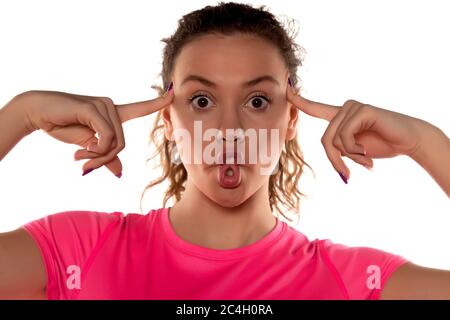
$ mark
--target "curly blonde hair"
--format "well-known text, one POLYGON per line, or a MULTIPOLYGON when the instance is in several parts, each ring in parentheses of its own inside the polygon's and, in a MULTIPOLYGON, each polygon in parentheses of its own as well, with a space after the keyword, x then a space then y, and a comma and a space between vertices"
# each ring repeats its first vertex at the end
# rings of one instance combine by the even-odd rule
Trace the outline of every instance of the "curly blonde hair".
MULTIPOLYGON (((294 42, 297 32, 292 30, 293 20, 288 20, 288 29, 291 33, 287 32, 279 21, 263 6, 256 8, 243 4, 221 2, 216 6, 208 6, 185 15, 179 20, 177 29, 172 36, 161 40, 165 45, 163 52, 162 73, 163 87, 153 85, 152 88, 158 91, 159 95, 163 95, 170 82, 175 59, 185 45, 199 36, 211 33, 229 35, 235 33, 244 33, 260 36, 276 46, 284 59, 290 74, 290 79, 293 86, 298 88, 297 68, 302 65, 304 49, 294 42)), ((285 142, 279 161, 277 172, 269 177, 269 200, 271 211, 275 209, 288 220, 293 221, 283 211, 280 205, 289 211, 293 211, 298 218, 300 197, 305 195, 298 188, 299 179, 303 172, 304 165, 312 169, 303 159, 303 154, 296 138, 285 142)), ((163 204, 164 208, 169 199, 174 198, 179 201, 185 188, 185 184, 188 175, 183 163, 176 162, 171 160, 176 144, 165 137, 162 117, 160 110, 156 115, 154 125, 151 131, 149 144, 155 145, 155 152, 146 160, 149 161, 159 156, 159 162, 158 166, 162 168, 162 174, 146 186, 141 196, 141 209, 142 207, 142 200, 147 190, 154 186, 159 184, 168 179, 169 186, 164 195, 163 204)))

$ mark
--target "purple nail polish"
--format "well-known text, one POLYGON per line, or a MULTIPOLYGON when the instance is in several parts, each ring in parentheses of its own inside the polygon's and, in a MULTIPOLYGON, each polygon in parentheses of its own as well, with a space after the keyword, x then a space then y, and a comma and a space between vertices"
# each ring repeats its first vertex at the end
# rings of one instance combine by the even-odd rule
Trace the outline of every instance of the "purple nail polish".
POLYGON ((288 77, 288 83, 292 88, 292 83, 290 77, 288 77))
POLYGON ((173 82, 171 81, 167 89, 167 92, 171 90, 173 87, 173 82))
POLYGON ((122 172, 121 172, 115 176, 119 177, 117 178, 121 178, 122 174, 122 172))
POLYGON ((345 184, 349 183, 347 181, 347 178, 342 174, 344 173, 338 172, 341 178, 344 182, 345 184))
POLYGON ((82 175, 83 176, 84 176, 89 173, 93 171, 95 169, 89 169, 85 171, 84 171, 82 175))

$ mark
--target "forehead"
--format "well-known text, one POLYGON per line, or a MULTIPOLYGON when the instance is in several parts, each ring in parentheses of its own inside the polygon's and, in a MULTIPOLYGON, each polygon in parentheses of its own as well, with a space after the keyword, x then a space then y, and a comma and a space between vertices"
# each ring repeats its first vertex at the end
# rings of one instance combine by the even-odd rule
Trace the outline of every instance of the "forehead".
POLYGON ((270 74, 277 77, 283 74, 286 69, 283 59, 275 45, 260 37, 252 35, 239 34, 227 35, 209 34, 200 37, 189 43, 183 47, 175 62, 174 69, 174 79, 181 79, 186 75, 192 73, 210 77, 214 79, 218 82, 223 81, 240 81, 250 77, 255 74, 270 74))

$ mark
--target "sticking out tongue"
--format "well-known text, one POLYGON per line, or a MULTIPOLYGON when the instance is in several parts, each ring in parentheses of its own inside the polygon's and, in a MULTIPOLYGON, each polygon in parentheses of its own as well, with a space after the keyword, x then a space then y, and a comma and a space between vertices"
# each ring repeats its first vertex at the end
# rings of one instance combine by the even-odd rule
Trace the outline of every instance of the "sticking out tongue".
POLYGON ((233 164, 223 164, 219 166, 218 178, 219 184, 224 188, 235 188, 239 186, 241 177, 240 176, 240 169, 239 165, 233 164))

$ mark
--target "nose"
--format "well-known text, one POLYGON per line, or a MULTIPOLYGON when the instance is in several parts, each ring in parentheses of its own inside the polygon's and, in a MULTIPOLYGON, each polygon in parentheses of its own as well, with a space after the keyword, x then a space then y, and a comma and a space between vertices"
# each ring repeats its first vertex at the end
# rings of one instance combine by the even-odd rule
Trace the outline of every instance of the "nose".
POLYGON ((217 138, 218 140, 222 139, 226 143, 242 143, 245 136, 244 131, 241 127, 240 108, 235 106, 235 102, 230 102, 230 104, 223 107, 221 117, 222 115, 221 124, 218 134, 217 138))
POLYGON ((225 135, 220 129, 218 132, 216 139, 220 140, 221 139, 226 143, 235 143, 233 142, 242 143, 243 141, 245 136, 244 134, 244 130, 240 128, 236 129, 228 128, 229 129, 225 129, 225 135))

